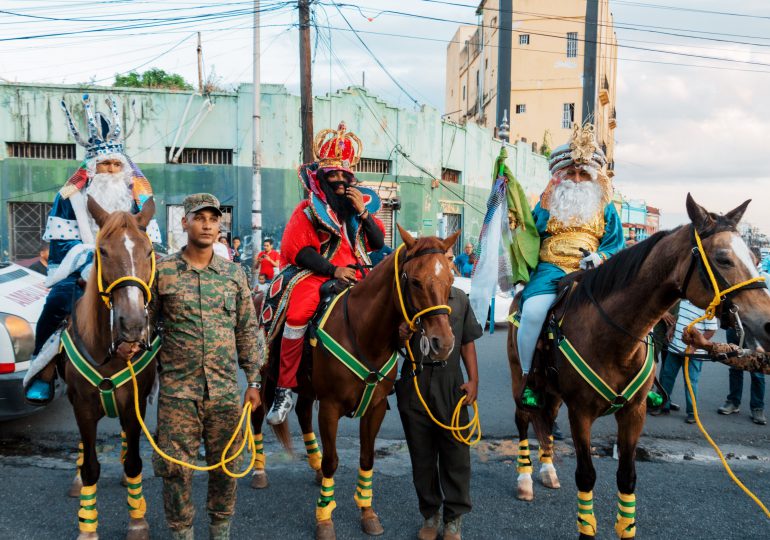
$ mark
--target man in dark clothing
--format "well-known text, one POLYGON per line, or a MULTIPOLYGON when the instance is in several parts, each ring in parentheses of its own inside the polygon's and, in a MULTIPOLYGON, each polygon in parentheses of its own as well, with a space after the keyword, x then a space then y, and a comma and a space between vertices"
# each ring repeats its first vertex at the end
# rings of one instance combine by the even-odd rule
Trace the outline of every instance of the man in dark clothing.
MULTIPOLYGON (((398 407, 409 449, 413 472, 413 480, 418 496, 420 512, 425 521, 417 536, 422 540, 434 540, 438 535, 440 511, 443 504, 444 539, 457 540, 461 539, 461 516, 471 510, 470 489, 470 454, 468 446, 456 440, 450 432, 435 424, 428 416, 415 391, 409 359, 402 367, 402 376, 396 384, 398 407)), ((411 347, 418 365, 422 363, 422 371, 416 375, 421 393, 436 419, 448 425, 459 400, 464 399, 464 405, 471 405, 476 401, 478 385, 477 359, 474 341, 483 335, 465 292, 452 286, 448 302, 452 310, 449 320, 455 339, 455 347, 445 363, 435 363, 428 357, 420 357, 419 335, 411 337, 411 347), (461 357, 468 376, 466 383, 460 365, 461 357)), ((469 422, 467 409, 463 408, 460 417, 461 426, 469 422)), ((409 338, 409 328, 403 325, 400 333, 404 340, 409 338)))
POLYGON ((39 259, 28 268, 31 270, 47 276, 48 268, 49 246, 47 242, 43 242, 40 247, 39 254, 39 259))

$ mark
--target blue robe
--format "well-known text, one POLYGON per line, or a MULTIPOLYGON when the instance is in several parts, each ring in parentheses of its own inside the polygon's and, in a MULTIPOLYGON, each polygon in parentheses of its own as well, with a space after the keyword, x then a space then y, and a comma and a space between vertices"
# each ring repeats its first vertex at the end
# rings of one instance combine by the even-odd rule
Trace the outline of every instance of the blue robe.
MULTIPOLYGON (((541 261, 530 275, 530 280, 522 294, 522 303, 531 297, 544 294, 556 294, 558 281, 566 275, 565 271, 553 264, 541 261)), ((604 220, 605 224, 604 231, 597 253, 605 260, 625 247, 625 243, 621 221, 613 203, 609 202, 604 209, 604 220)), ((550 216, 550 212, 542 207, 539 201, 532 212, 541 241, 552 235, 546 231, 550 216)))

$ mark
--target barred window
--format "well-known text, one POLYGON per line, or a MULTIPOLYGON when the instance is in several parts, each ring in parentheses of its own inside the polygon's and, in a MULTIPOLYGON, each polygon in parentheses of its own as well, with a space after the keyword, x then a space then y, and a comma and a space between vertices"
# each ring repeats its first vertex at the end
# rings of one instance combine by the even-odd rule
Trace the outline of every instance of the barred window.
POLYGON ((520 34, 519 37, 519 44, 522 45, 529 45, 530 43, 530 35, 528 34, 520 34))
POLYGON ((387 160, 370 158, 361 158, 355 168, 356 172, 367 173, 390 174, 391 170, 391 161, 387 160))
POLYGON ((575 114, 575 103, 563 103, 563 111, 561 127, 565 129, 569 129, 573 126, 575 114))
POLYGON ((578 45, 578 32, 567 32, 567 57, 572 58, 577 57, 578 45))
POLYGON ((41 244, 41 240, 46 226, 48 215, 52 207, 52 203, 30 202, 12 202, 8 204, 10 228, 11 255, 14 260, 25 259, 30 259, 38 256, 41 244))
POLYGON ((516 114, 521 114, 526 113, 526 104, 517 104, 516 107, 515 112, 516 110, 516 114))
POLYGON ((71 160, 75 160, 76 156, 75 152, 76 144, 41 143, 21 142, 6 142, 8 157, 13 158, 48 159, 71 160))
POLYGON ((459 185, 460 181, 461 171, 447 168, 443 168, 442 171, 441 180, 447 182, 458 183, 459 185))
POLYGON ((172 161, 169 157, 170 147, 166 147, 166 155, 167 163, 187 164, 208 165, 233 165, 233 149, 194 148, 184 148, 176 161, 172 161))

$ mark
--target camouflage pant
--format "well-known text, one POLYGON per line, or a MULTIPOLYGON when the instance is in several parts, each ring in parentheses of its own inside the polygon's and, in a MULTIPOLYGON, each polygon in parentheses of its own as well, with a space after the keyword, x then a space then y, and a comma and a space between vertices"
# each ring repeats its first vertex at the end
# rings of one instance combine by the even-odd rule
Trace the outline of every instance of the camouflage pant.
MULTIPOLYGON (((219 461, 222 453, 237 425, 241 412, 241 405, 237 395, 223 399, 188 400, 160 395, 158 407, 158 418, 157 441, 160 448, 172 457, 191 463, 196 463, 201 440, 203 439, 207 463, 210 465, 219 461)), ((165 514, 169 527, 174 530, 184 529, 192 526, 195 512, 192 502, 192 470, 169 462, 154 453, 153 462, 155 475, 163 478, 163 493, 165 514)), ((236 499, 236 479, 229 477, 220 468, 209 472, 208 484, 207 509, 212 520, 224 519, 233 515, 236 499)), ((241 457, 228 464, 229 471, 238 470, 242 459, 241 457)), ((232 447, 237 449, 243 435, 239 435, 232 447)))

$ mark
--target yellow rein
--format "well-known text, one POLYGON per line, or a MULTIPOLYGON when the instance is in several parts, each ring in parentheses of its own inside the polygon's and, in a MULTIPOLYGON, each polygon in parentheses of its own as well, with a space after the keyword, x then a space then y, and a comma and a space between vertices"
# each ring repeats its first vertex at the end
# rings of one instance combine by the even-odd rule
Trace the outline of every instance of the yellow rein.
POLYGON ((109 296, 114 289, 122 283, 131 282, 139 286, 145 294, 145 304, 149 304, 152 297, 151 288, 154 282, 156 267, 155 254, 153 249, 150 256, 151 262, 151 275, 149 283, 135 276, 124 276, 114 281, 105 289, 103 284, 101 256, 99 246, 99 239, 100 233, 97 233, 95 244, 95 254, 97 270, 97 283, 100 296, 108 309, 112 309, 111 301, 109 296))
MULTIPOLYGON (((741 482, 732 471, 721 450, 705 429, 701 422, 697 407, 695 395, 693 391, 689 375, 689 357, 690 347, 688 347, 684 359, 684 374, 688 392, 692 401, 695 420, 701 432, 716 452, 723 466, 731 479, 762 509, 766 516, 770 519, 770 512, 760 499, 741 482)), ((705 268, 715 293, 714 298, 706 309, 704 315, 691 322, 686 329, 689 330, 700 321, 714 318, 716 309, 722 301, 722 297, 731 292, 735 291, 755 282, 764 281, 765 277, 758 277, 747 280, 732 286, 720 292, 716 278, 705 254, 700 237, 694 230, 695 239, 705 268)))
MULTIPOLYGON (((482 435, 477 402, 473 402, 474 416, 467 425, 460 425, 460 417, 463 406, 464 398, 460 399, 455 408, 449 425, 445 425, 434 416, 422 395, 419 386, 416 373, 413 380, 416 393, 421 403, 431 420, 443 429, 451 431, 453 436, 456 440, 469 446, 473 446, 480 441, 482 435), (468 430, 467 434, 463 433, 468 430)), ((409 325, 410 329, 414 332, 417 328, 415 321, 425 314, 441 309, 447 309, 451 315, 451 307, 447 305, 438 305, 421 310, 410 319, 407 312, 399 278, 398 258, 404 244, 398 247, 394 258, 395 278, 398 298, 404 319, 409 325)), ((417 368, 416 362, 408 339, 406 340, 406 349, 414 372, 417 368)))
MULTIPOLYGON (((159 448, 145 423, 141 414, 136 376, 132 362, 128 359, 127 364, 130 371, 134 394, 134 407, 136 416, 145 435, 153 449, 164 459, 180 466, 199 471, 210 471, 220 467, 229 476, 235 478, 241 478, 247 475, 254 466, 256 459, 256 447, 251 421, 251 403, 245 403, 237 427, 223 451, 219 462, 209 466, 199 466, 182 461, 168 455, 159 448), (230 471, 226 466, 244 452, 247 445, 251 455, 251 460, 247 468, 239 473, 230 471), (226 457, 243 425, 244 436, 240 446, 232 456, 226 457)), ((138 285, 144 291, 147 305, 152 300, 151 288, 154 282, 156 267, 155 255, 154 251, 150 254, 152 274, 148 283, 135 276, 124 276, 114 281, 105 289, 103 285, 101 258, 99 248, 99 235, 97 234, 95 249, 97 265, 97 278, 98 290, 102 299, 109 310, 113 310, 109 296, 112 290, 121 283, 132 282, 138 285)))

